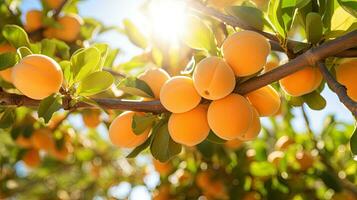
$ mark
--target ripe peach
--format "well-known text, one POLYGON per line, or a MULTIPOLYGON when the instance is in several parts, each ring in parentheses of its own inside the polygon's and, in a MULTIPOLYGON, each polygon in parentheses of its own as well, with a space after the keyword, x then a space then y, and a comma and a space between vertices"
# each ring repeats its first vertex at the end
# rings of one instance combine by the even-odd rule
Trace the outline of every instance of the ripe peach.
POLYGON ((269 86, 266 86, 249 93, 245 96, 258 112, 259 116, 272 116, 276 114, 279 110, 280 109, 281 101, 280 97, 278 93, 273 87, 269 86))
POLYGON ((65 0, 45 0, 46 5, 50 8, 53 9, 58 9, 64 1, 65 0))
POLYGON ((57 62, 51 58, 47 56, 43 55, 34 54, 25 57, 16 65, 12 69, 12 77, 13 83, 17 89, 21 91, 25 95, 33 99, 41 100, 45 98, 54 93, 58 92, 62 84, 63 76, 61 68, 57 62))
POLYGON ((18 145, 23 148, 28 148, 32 147, 32 142, 30 138, 27 138, 21 135, 19 135, 16 139, 15 141, 17 145, 18 145))
POLYGON ((270 45, 267 39, 263 36, 255 32, 251 31, 240 31, 228 37, 223 44, 222 47, 223 54, 226 61, 232 68, 236 76, 247 76, 252 75, 262 70, 266 63, 267 58, 270 52, 270 45))
POLYGON ((295 143, 294 140, 285 135, 285 136, 280 137, 276 142, 275 144, 275 148, 279 150, 287 150, 289 146, 295 143))
POLYGON ((260 133, 261 127, 260 119, 257 111, 255 110, 257 109, 252 108, 253 110, 253 120, 250 126, 247 131, 242 134, 239 135, 238 138, 239 139, 243 141, 249 141, 255 139, 258 135, 260 133))
POLYGON ((249 102, 242 96, 237 94, 232 94, 222 99, 213 101, 210 105, 208 111, 208 122, 210 127, 215 134, 223 139, 227 140, 231 140, 236 139, 241 135, 248 131, 249 128, 253 122, 253 109, 249 102))
POLYGON ((45 30, 44 35, 46 37, 50 38, 54 38, 65 41, 66 42, 71 42, 75 41, 78 37, 80 32, 80 27, 82 23, 82 19, 79 16, 75 15, 68 15, 58 18, 58 22, 61 27, 57 28, 51 27, 45 30))
POLYGON ((124 112, 114 119, 109 128, 109 135, 111 142, 115 145, 119 147, 126 148, 133 148, 138 146, 145 142, 145 141, 148 137, 150 130, 150 129, 145 130, 144 132, 139 135, 137 135, 133 132, 132 127, 133 116, 136 114, 141 114, 130 111, 125 111, 127 112, 124 112))
POLYGON ((230 140, 225 143, 224 146, 228 148, 228 149, 235 150, 241 147, 243 143, 243 141, 239 139, 233 139, 235 140, 230 140))
POLYGON ((39 165, 41 160, 40 161, 40 156, 38 150, 32 149, 26 152, 22 158, 23 162, 29 167, 33 168, 38 166, 39 165))
MULTIPOLYGON (((6 81, 10 83, 12 82, 12 80, 11 76, 12 70, 11 68, 7 68, 7 69, 0 71, 0 77, 6 81)), ((1 44, 0 47, 0 54, 3 53, 16 51, 16 49, 10 45, 8 44, 1 44)))
POLYGON ((50 150, 49 153, 50 155, 59 160, 66 160, 66 159, 68 156, 70 152, 70 148, 69 144, 64 144, 59 150, 54 144, 53 146, 50 150))
POLYGON ((355 101, 357 101, 357 82, 356 78, 357 70, 357 59, 351 59, 349 60, 343 61, 336 69, 336 77, 337 81, 343 85, 347 88, 347 93, 349 97, 355 101))
POLYGON ((286 93, 292 96, 301 96, 310 93, 319 87, 320 84, 322 80, 322 76, 320 72, 316 67, 308 66, 301 70, 290 75, 280 80, 280 85, 286 93))
POLYGON ((272 163, 276 166, 278 166, 279 165, 281 160, 284 156, 284 152, 280 151, 275 151, 271 152, 268 156, 268 161, 272 163))
POLYGON ((300 169, 303 171, 305 171, 313 166, 314 159, 310 153, 305 151, 301 151, 296 153, 296 159, 300 166, 300 169))
POLYGON ((155 168, 156 171, 161 175, 165 176, 169 175, 170 172, 172 172, 173 168, 171 164, 169 162, 163 163, 155 159, 153 159, 153 164, 155 168))
POLYGON ((95 128, 101 123, 100 116, 100 110, 91 110, 87 112, 84 112, 82 115, 82 117, 83 121, 86 126, 90 128, 95 128))
POLYGON ((170 79, 170 75, 164 70, 160 68, 153 68, 149 69, 139 76, 138 78, 143 81, 149 86, 153 93, 155 98, 158 99, 160 98, 160 91, 165 82, 170 79))
POLYGON ((183 76, 176 76, 165 82, 165 83, 161 89, 160 94, 160 100, 164 107, 168 110, 173 113, 183 113, 191 110, 197 106, 201 102, 201 97, 198 93, 194 87, 193 81, 191 78, 183 76))
POLYGON ((47 128, 36 129, 32 134, 31 139, 33 146, 37 149, 42 149, 47 151, 52 149, 53 147, 54 149, 54 141, 53 139, 51 130, 47 128))
POLYGON ((43 26, 42 19, 42 12, 38 10, 32 10, 26 13, 26 20, 25 29, 30 32, 31 32, 35 31, 39 29, 43 26))
POLYGON ((235 86, 236 82, 233 70, 227 65, 223 59, 216 57, 209 57, 204 59, 197 64, 193 75, 193 79, 194 85, 199 94, 203 97, 207 99, 214 100, 220 99, 230 94, 233 90, 235 86))
POLYGON ((175 142, 189 146, 193 146, 198 144, 202 142, 208 136, 210 129, 207 120, 207 111, 206 107, 201 105, 187 112, 183 113, 173 113, 170 117, 168 124, 168 129, 171 137, 175 142))

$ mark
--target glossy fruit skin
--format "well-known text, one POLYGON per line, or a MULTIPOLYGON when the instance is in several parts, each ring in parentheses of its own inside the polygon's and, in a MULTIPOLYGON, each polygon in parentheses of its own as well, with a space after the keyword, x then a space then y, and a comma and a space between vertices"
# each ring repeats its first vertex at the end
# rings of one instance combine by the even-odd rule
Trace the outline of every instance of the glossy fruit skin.
POLYGON ((26 13, 26 20, 25 29, 30 32, 36 31, 37 30, 43 27, 42 18, 42 12, 38 10, 32 10, 26 13))
POLYGON ((16 65, 12 69, 12 80, 15 87, 19 90, 25 95, 33 99, 40 100, 45 98, 49 96, 54 93, 58 92, 62 84, 63 80, 63 76, 61 68, 57 62, 48 56, 36 54, 32 54, 24 58, 16 65))
POLYGON ((347 94, 352 100, 357 101, 357 82, 356 78, 357 70, 357 59, 348 59, 350 60, 343 61, 336 69, 336 78, 339 83, 343 85, 347 88, 347 94))
POLYGON ((315 67, 308 66, 284 78, 279 81, 280 85, 286 93, 290 95, 295 97, 304 95, 312 92, 318 88, 322 81, 322 76, 319 70, 315 67))
POLYGON ((271 49, 270 44, 267 39, 263 36, 255 32, 251 31, 240 31, 228 37, 223 44, 222 47, 223 56, 226 61, 232 68, 236 76, 240 77, 249 76, 254 74, 262 70, 266 63, 266 61, 271 49))
POLYGON ((52 135, 52 131, 50 129, 46 128, 36 129, 32 134, 31 139, 34 148, 35 148, 39 150, 41 150, 40 149, 48 151, 54 148, 55 145, 54 142, 52 135))
POLYGON ((270 86, 265 86, 261 88, 249 93, 245 96, 258 112, 259 116, 263 117, 266 116, 272 116, 276 114, 279 110, 281 105, 281 101, 279 93, 272 87, 269 85, 270 86))
POLYGON ((114 119, 109 128, 109 136, 112 143, 118 147, 123 148, 133 148, 138 146, 145 142, 150 132, 150 129, 145 130, 144 132, 139 135, 137 135, 133 132, 132 127, 133 116, 136 114, 142 114, 130 111, 126 111, 121 114, 114 119))
POLYGON ((215 134, 221 138, 227 140, 231 140, 236 139, 247 131, 251 125, 253 121, 253 108, 247 100, 243 96, 236 94, 232 94, 220 100, 213 101, 210 105, 208 111, 208 122, 210 127, 215 134))
POLYGON ((210 130, 207 119, 207 110, 206 106, 201 105, 187 112, 183 113, 174 113, 170 116, 168 124, 168 130, 171 137, 175 142, 189 146, 194 146, 200 143, 205 139, 206 139, 208 135, 210 130))
POLYGON ((243 145, 244 141, 237 139, 233 139, 235 140, 230 140, 225 143, 224 144, 225 147, 229 149, 234 150, 238 149, 243 145))
POLYGON ((38 166, 39 166, 39 165, 41 161, 40 156, 38 150, 32 149, 26 152, 22 158, 23 162, 29 167, 34 168, 38 166))
POLYGON ((193 79, 194 85, 199 94, 206 99, 215 100, 223 98, 230 94, 233 90, 236 84, 235 76, 233 71, 226 63, 222 58, 214 57, 209 57, 202 60, 197 64, 193 74, 193 79))
POLYGON ((164 70, 160 68, 153 68, 146 70, 144 73, 139 76, 138 77, 138 78, 146 83, 150 88, 154 94, 155 99, 159 99, 160 97, 160 91, 165 82, 169 80, 170 79, 170 75, 164 70))
POLYGON ((160 94, 160 100, 163 106, 168 110, 173 113, 183 113, 191 110, 197 106, 201 102, 201 97, 194 87, 193 81, 191 78, 183 76, 176 76, 165 82, 165 83, 161 89, 160 94))
MULTIPOLYGON (((7 82, 12 83, 12 75, 11 77, 12 72, 12 68, 7 68, 7 69, 0 71, 0 77, 7 82)), ((3 53, 9 52, 13 52, 17 50, 16 49, 10 45, 8 44, 1 44, 0 47, 0 54, 3 53)))
POLYGON ((254 139, 256 139, 259 134, 261 130, 261 125, 259 116, 257 111, 253 107, 253 115, 252 124, 251 122, 250 126, 247 131, 242 134, 239 135, 238 138, 239 139, 243 141, 250 141, 254 139))
POLYGON ((67 15, 60 17, 58 20, 58 22, 61 27, 56 28, 52 27, 49 28, 44 31, 44 36, 48 38, 54 38, 67 42, 73 42, 79 37, 81 24, 83 24, 82 20, 79 16, 75 15, 67 15))

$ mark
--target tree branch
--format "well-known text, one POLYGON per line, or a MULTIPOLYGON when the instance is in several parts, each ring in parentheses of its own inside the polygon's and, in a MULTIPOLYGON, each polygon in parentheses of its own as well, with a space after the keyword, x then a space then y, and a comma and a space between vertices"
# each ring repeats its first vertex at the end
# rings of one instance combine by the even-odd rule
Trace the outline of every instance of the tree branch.
POLYGON ((357 118, 357 103, 350 98, 347 94, 347 90, 346 87, 337 82, 334 78, 330 73, 323 62, 318 62, 318 65, 319 69, 327 83, 330 88, 336 93, 339 98, 340 101, 351 111, 355 118, 357 118))

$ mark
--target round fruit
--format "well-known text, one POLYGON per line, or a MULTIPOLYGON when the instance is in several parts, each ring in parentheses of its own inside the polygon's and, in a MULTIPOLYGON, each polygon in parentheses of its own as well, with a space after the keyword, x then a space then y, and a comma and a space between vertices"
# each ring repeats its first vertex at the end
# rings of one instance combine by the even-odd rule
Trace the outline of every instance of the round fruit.
POLYGON ((357 101, 357 82, 356 78, 357 70, 357 59, 352 59, 342 62, 336 69, 336 77, 337 81, 343 85, 347 88, 347 93, 350 98, 355 101, 357 101))
POLYGON ((261 88, 247 94, 246 97, 249 101, 256 109, 258 112, 259 116, 272 116, 276 114, 279 110, 280 109, 281 101, 280 97, 278 93, 273 87, 269 86, 266 86, 261 88))
POLYGON ((307 152, 304 152, 300 151, 302 152, 297 152, 296 155, 296 159, 298 162, 300 166, 300 169, 303 171, 305 171, 313 166, 313 163, 314 159, 311 154, 307 152))
POLYGON ((238 139, 233 139, 235 140, 230 140, 225 143, 224 142, 224 146, 230 149, 235 150, 241 147, 243 143, 243 141, 238 139))
POLYGON ((215 100, 223 98, 231 93, 234 89, 236 82, 235 78, 234 73, 230 67, 225 63, 225 61, 220 58, 216 57, 210 57, 204 59, 198 63, 196 67, 193 75, 193 79, 194 85, 199 94, 206 99, 215 100))
POLYGON ((141 115, 142 114, 130 111, 126 111, 114 119, 109 128, 109 136, 112 143, 117 146, 123 148, 133 148, 138 146, 145 142, 148 137, 150 130, 150 128, 149 128, 139 135, 137 135, 133 132, 132 127, 133 116, 136 115, 134 114, 141 115))
POLYGON ((53 9, 58 9, 62 4, 65 0, 45 0, 46 5, 50 8, 53 9))
POLYGON ((53 148, 51 148, 49 152, 51 156, 52 155, 55 158, 59 160, 66 160, 66 159, 68 156, 70 152, 70 149, 68 144, 64 144, 59 150, 54 144, 53 148))
POLYGON ((250 126, 247 131, 242 134, 239 135, 238 138, 239 139, 243 141, 249 141, 254 139, 257 138, 258 134, 260 133, 261 127, 260 119, 257 111, 253 107, 253 120, 250 126))
POLYGON ((27 138, 22 135, 19 135, 16 139, 15 141, 17 145, 18 145, 23 148, 28 148, 32 147, 32 143, 30 138, 27 138))
POLYGON ((262 70, 266 63, 267 58, 270 52, 270 45, 267 39, 263 36, 255 32, 251 31, 240 31, 228 37, 223 44, 222 47, 224 58, 227 62, 232 68, 236 76, 247 76, 252 75, 262 70))
POLYGON ((153 68, 149 69, 139 76, 138 78, 143 81, 149 86, 153 93, 155 98, 158 99, 160 98, 160 91, 165 82, 170 79, 170 75, 164 70, 160 68, 153 68))
POLYGON ((253 109, 249 102, 242 96, 237 94, 232 94, 220 100, 213 101, 210 105, 208 111, 208 120, 209 126, 216 135, 223 139, 227 140, 231 140, 236 139, 241 135, 248 131, 248 129, 253 121, 253 109))
POLYGON ((275 145, 276 149, 281 150, 287 150, 290 145, 294 144, 294 140, 291 139, 287 136, 283 136, 281 137, 276 141, 275 145))
POLYGON ((173 113, 170 117, 168 124, 168 128, 170 136, 175 142, 189 146, 193 146, 198 144, 202 142, 208 136, 210 129, 207 120, 207 110, 205 106, 200 105, 193 109, 187 112, 183 113, 173 113))
MULTIPOLYGON (((10 83, 12 82, 12 78, 11 76, 12 72, 12 68, 7 68, 7 69, 0 71, 0 77, 6 81, 10 83)), ((0 45, 0 54, 3 53, 16 51, 16 49, 10 45, 8 44, 4 44, 0 45)))
POLYGON ((101 123, 100 116, 100 111, 98 110, 90 110, 90 111, 83 113, 82 118, 85 125, 90 128, 95 128, 101 123))
POLYGON ((51 130, 47 128, 36 129, 32 134, 31 139, 33 146, 37 149, 41 149, 49 151, 50 150, 55 146, 51 130))
POLYGON ((32 149, 26 152, 22 158, 23 162, 29 167, 33 167, 31 168, 37 167, 40 163, 40 156, 38 150, 32 149))
POLYGON ((32 10, 26 13, 26 22, 25 29, 30 32, 31 32, 35 31, 39 29, 43 26, 42 21, 42 12, 38 10, 32 10))
POLYGON ((12 69, 12 80, 15 87, 19 90, 25 95, 33 99, 41 100, 45 98, 54 93, 58 92, 62 84, 63 76, 61 68, 57 62, 51 58, 43 55, 34 54, 28 56, 24 58, 16 65, 12 69))
POLYGON ((307 66, 301 70, 290 75, 284 78, 279 81, 281 86, 286 93, 292 96, 301 96, 310 93, 316 89, 318 88, 321 83, 322 79, 322 76, 319 70, 315 67, 307 66))
POLYGON ((282 158, 284 158, 284 152, 280 151, 275 151, 271 152, 268 156, 268 161, 272 163, 276 166, 278 166, 282 158))
POLYGON ((66 42, 71 42, 75 41, 78 37, 80 32, 80 28, 82 23, 82 19, 79 16, 75 15, 65 15, 67 16, 60 17, 58 20, 60 27, 58 28, 51 27, 46 30, 45 29, 44 35, 45 37, 52 38, 56 38, 60 40, 62 40, 66 42))
POLYGON ((193 81, 191 78, 183 76, 177 76, 172 78, 165 83, 161 89, 160 94, 160 100, 164 107, 168 110, 173 113, 183 113, 191 110, 197 106, 201 102, 201 97, 198 93, 194 87, 193 81))
POLYGON ((163 163, 155 159, 153 159, 153 164, 155 168, 156 171, 161 175, 165 176, 169 175, 169 174, 173 169, 171 164, 167 162, 168 163, 163 163))

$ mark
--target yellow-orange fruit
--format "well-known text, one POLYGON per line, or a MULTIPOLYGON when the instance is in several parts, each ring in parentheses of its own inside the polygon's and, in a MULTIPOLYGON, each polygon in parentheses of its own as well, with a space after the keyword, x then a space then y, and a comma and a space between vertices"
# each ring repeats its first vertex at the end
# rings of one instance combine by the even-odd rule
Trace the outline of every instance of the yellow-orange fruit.
POLYGON ((35 31, 39 29, 43 26, 42 19, 42 12, 38 10, 32 10, 26 13, 26 20, 25 29, 30 32, 31 32, 35 31))
POLYGON ((41 149, 49 151, 50 150, 54 148, 54 141, 53 139, 51 130, 47 128, 36 129, 32 134, 31 139, 33 146, 37 149, 41 149))
POLYGON ((300 166, 300 168, 303 172, 304 171, 312 167, 313 165, 314 159, 310 153, 309 152, 301 151, 296 153, 296 159, 300 166))
POLYGON ((228 37, 223 44, 222 47, 224 58, 227 62, 232 68, 236 76, 248 76, 256 73, 263 69, 266 63, 267 58, 270 52, 270 45, 267 39, 263 36, 255 32, 251 31, 240 31, 228 37))
POLYGON ((283 136, 281 137, 277 140, 275 144, 275 148, 279 150, 287 150, 289 146, 295 143, 293 139, 292 139, 287 136, 283 136))
POLYGON ((258 134, 260 133, 261 127, 260 119, 257 111, 255 110, 257 109, 252 108, 253 112, 253 117, 252 122, 250 126, 247 131, 242 134, 238 135, 238 139, 242 140, 243 141, 249 141, 254 139, 257 138, 258 134))
POLYGON ((352 60, 347 60, 341 63, 336 69, 336 75, 337 81, 343 85, 347 88, 347 93, 349 97, 355 101, 357 101, 357 82, 356 78, 357 70, 357 59, 350 59, 352 60))
POLYGON ((168 110, 173 113, 183 113, 191 110, 197 106, 201 102, 201 97, 196 90, 194 86, 193 81, 191 78, 183 76, 176 76, 165 82, 165 83, 161 89, 160 94, 160 100, 164 107, 168 110))
POLYGON ((269 85, 261 88, 249 93, 245 96, 258 112, 259 116, 272 116, 276 114, 279 110, 280 109, 281 101, 280 97, 278 93, 274 88, 269 85))
POLYGON ((208 120, 209 126, 216 135, 223 139, 227 140, 231 140, 236 139, 247 131, 253 121, 253 109, 249 102, 242 96, 237 94, 232 94, 222 99, 213 101, 210 105, 208 111, 208 120))
POLYGON ((90 128, 96 128, 100 123, 101 122, 100 117, 100 111, 98 110, 91 110, 91 111, 84 113, 83 112, 82 118, 85 125, 90 128))
POLYGON ((12 80, 15 87, 19 90, 25 95, 33 99, 41 100, 45 98, 54 93, 58 92, 62 84, 63 76, 61 68, 57 62, 51 58, 43 55, 34 54, 28 56, 24 58, 16 65, 12 69, 12 80))
POLYGON ((221 179, 216 179, 213 177, 213 173, 210 171, 202 171, 201 173, 200 171, 196 178, 196 183, 197 185, 204 193, 206 195, 209 197, 213 197, 215 199, 225 199, 227 194, 226 191, 226 189, 224 184, 221 179))
POLYGON ((40 156, 38 150, 32 149, 26 152, 22 158, 23 162, 29 167, 33 167, 31 168, 37 167, 40 163, 41 159, 40 161, 40 156))
POLYGON ((50 8, 53 9, 58 9, 64 1, 65 0, 45 0, 46 5, 50 8))
POLYGON ((147 70, 142 74, 141 74, 138 78, 143 81, 149 86, 153 93, 155 98, 158 99, 160 98, 160 91, 165 82, 170 79, 170 75, 164 70, 160 68, 152 68, 147 70))
POLYGON ((153 159, 153 164, 155 168, 156 171, 161 175, 165 176, 169 175, 170 171, 171 173, 173 169, 171 164, 169 162, 163 163, 155 159, 153 159))
MULTIPOLYGON (((11 83, 12 82, 12 78, 11 76, 12 72, 12 68, 7 68, 7 69, 0 71, 0 77, 6 81, 11 83)), ((0 54, 2 53, 11 52, 16 50, 15 48, 8 44, 4 44, 0 45, 0 54)))
POLYGON ((169 185, 163 185, 158 188, 158 189, 155 193, 153 197, 153 200, 168 200, 172 199, 170 193, 170 189, 169 185))
POLYGON ((27 138, 21 135, 19 135, 16 139, 15 141, 17 145, 18 145, 23 148, 28 148, 32 147, 32 143, 30 138, 27 138))
POLYGON ((175 142, 189 146, 193 146, 198 144, 202 142, 208 136, 210 129, 207 120, 207 110, 205 106, 200 105, 193 109, 187 112, 183 113, 174 113, 170 116, 168 124, 168 130, 171 137, 175 142))
POLYGON ((199 62, 196 66, 195 70, 193 74, 193 79, 194 85, 199 94, 206 99, 215 100, 223 98, 228 95, 232 92, 235 86, 236 82, 233 70, 229 67, 223 59, 216 57, 208 57, 199 62))
POLYGON ((225 143, 224 146, 230 149, 235 150, 241 147, 243 143, 243 141, 239 139, 233 139, 235 140, 230 140, 225 143))
POLYGON ((54 144, 53 146, 50 150, 50 152, 49 150, 50 155, 59 160, 66 160, 66 159, 68 156, 70 152, 70 149, 69 144, 64 144, 59 150, 54 144))
POLYGON ((141 116, 141 113, 138 113, 130 111, 126 111, 118 116, 116 119, 114 119, 109 128, 109 136, 112 143, 117 146, 123 148, 133 148, 138 146, 145 142, 148 137, 150 130, 150 128, 149 128, 139 135, 137 135, 133 132, 132 127, 133 116, 136 114, 141 116))
POLYGON ((268 72, 278 67, 280 63, 280 61, 278 57, 274 55, 269 55, 265 66, 264 67, 264 72, 268 72))
POLYGON ((292 96, 301 96, 310 93, 319 87, 320 84, 322 80, 322 76, 319 70, 315 67, 308 66, 284 78, 279 81, 280 85, 286 93, 292 96))
POLYGON ((281 160, 284 156, 284 152, 280 151, 275 151, 271 152, 268 156, 268 161, 272 163, 276 166, 278 166, 281 160))
POLYGON ((58 20, 60 27, 56 28, 55 27, 51 27, 45 30, 44 35, 45 37, 52 38, 56 38, 60 40, 62 40, 66 42, 71 42, 75 41, 78 37, 80 32, 80 27, 82 23, 82 19, 79 16, 75 15, 65 15, 67 16, 60 17, 58 20))

